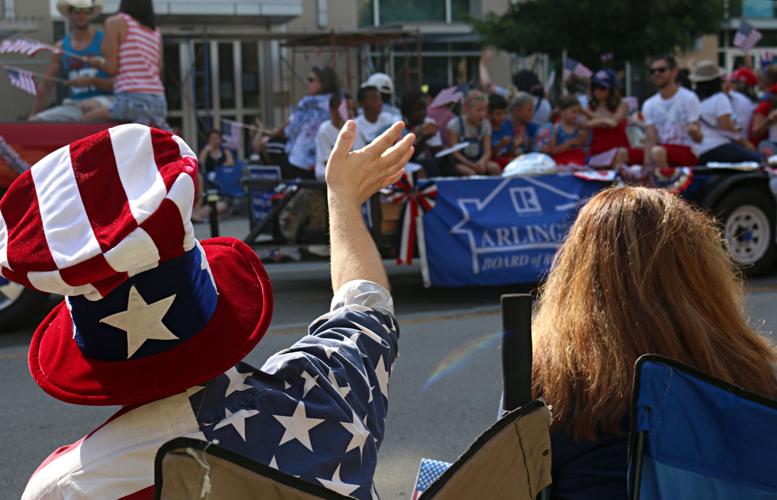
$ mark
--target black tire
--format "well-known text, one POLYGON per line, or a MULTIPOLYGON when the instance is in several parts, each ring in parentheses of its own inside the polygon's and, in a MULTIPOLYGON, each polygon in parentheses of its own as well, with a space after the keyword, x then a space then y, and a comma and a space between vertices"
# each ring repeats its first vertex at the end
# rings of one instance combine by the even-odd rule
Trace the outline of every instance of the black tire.
POLYGON ((714 209, 726 242, 729 253, 734 261, 747 275, 756 276, 768 272, 774 265, 777 258, 777 243, 775 243, 775 199, 766 188, 747 187, 734 189, 717 202, 714 209))
POLYGON ((13 283, 8 283, 5 279, 0 278, 0 323, 0 331, 7 331, 23 327, 28 327, 34 325, 36 321, 40 320, 46 306, 49 302, 49 295, 24 288, 17 284, 13 283))

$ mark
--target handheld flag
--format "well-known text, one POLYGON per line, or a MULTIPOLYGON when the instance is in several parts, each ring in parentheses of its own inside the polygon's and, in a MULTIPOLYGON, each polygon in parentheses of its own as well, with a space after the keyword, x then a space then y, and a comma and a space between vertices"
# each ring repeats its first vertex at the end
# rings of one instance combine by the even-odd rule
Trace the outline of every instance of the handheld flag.
POLYGON ((594 155, 589 158, 588 165, 592 167, 607 167, 612 166, 614 160, 618 152, 618 148, 613 148, 598 154, 594 155))
POLYGON ((742 20, 733 41, 733 45, 740 48, 745 52, 749 52, 758 42, 762 37, 762 33, 756 29, 750 24, 743 20, 742 20))
POLYGON ((37 88, 32 73, 24 70, 6 68, 11 85, 24 91, 34 96, 37 95, 37 88))
POLYGON ((563 72, 563 79, 565 82, 568 80, 574 75, 584 79, 589 79, 593 76, 593 72, 587 67, 578 61, 571 58, 567 58, 563 72))
POLYGON ((5 53, 16 53, 30 56, 34 56, 39 52, 43 50, 49 50, 55 53, 59 51, 53 46, 32 40, 20 39, 7 39, 0 42, 0 54, 5 53))
POLYGON ((243 126, 241 123, 230 120, 222 119, 223 129, 223 133, 222 137, 223 143, 227 148, 235 150, 239 149, 241 140, 241 130, 243 126))
POLYGON ((443 107, 451 103, 457 102, 461 99, 462 95, 461 93, 457 91, 457 86, 451 86, 440 91, 438 95, 434 98, 432 102, 429 106, 429 108, 436 108, 443 107))
POLYGON ((770 65, 774 62, 774 56, 772 52, 770 51, 765 51, 761 54, 760 59, 760 66, 762 69, 765 68, 770 65))

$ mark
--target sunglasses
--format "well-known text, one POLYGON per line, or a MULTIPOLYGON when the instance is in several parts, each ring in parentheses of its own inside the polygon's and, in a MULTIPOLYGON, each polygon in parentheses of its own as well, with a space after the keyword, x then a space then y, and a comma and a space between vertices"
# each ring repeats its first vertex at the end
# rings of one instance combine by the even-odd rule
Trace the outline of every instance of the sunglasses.
POLYGON ((93 12, 93 8, 81 8, 71 7, 68 11, 72 14, 90 14, 93 12))
POLYGON ((656 68, 651 68, 650 71, 651 74, 662 74, 668 71, 668 67, 658 67, 656 68))

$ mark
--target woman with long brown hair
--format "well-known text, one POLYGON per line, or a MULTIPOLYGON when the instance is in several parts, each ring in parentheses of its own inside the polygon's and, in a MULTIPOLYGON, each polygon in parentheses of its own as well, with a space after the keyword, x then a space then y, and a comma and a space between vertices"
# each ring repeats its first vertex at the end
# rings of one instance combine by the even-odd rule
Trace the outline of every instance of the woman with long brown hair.
POLYGON ((775 348, 746 324, 742 287, 713 220, 668 191, 629 187, 608 189, 596 195, 582 209, 557 257, 541 293, 534 323, 533 392, 552 406, 553 497, 563 499, 626 498, 626 433, 634 363, 641 354, 656 353, 668 356, 736 385, 769 397, 777 397, 777 383, 773 369, 777 360, 775 348))
POLYGON ((591 81, 591 91, 587 113, 591 117, 587 124, 591 131, 590 153, 592 156, 606 152, 612 149, 617 149, 617 154, 613 161, 612 166, 628 164, 642 163, 641 150, 631 147, 626 130, 629 110, 628 105, 622 98, 620 93, 617 76, 613 70, 604 69, 596 72, 591 81))

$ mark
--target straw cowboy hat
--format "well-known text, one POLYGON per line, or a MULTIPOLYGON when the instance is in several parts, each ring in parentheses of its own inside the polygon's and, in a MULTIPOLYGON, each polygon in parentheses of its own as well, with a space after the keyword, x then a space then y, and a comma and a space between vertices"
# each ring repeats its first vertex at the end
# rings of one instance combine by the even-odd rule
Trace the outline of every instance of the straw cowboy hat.
POLYGON ((86 9, 93 8, 92 16, 98 16, 102 11, 102 0, 58 0, 57 5, 58 10, 63 17, 68 17, 70 8, 86 9))
POLYGON ((721 77, 725 75, 725 71, 710 60, 704 59, 697 63, 689 77, 692 82, 701 82, 710 81, 721 77))
POLYGON ((190 219, 194 200, 198 159, 182 139, 167 132, 135 124, 125 124, 80 139, 49 154, 14 181, 0 202, 0 274, 10 280, 40 291, 65 295, 65 300, 51 311, 34 332, 27 361, 32 375, 40 387, 55 398, 71 403, 91 405, 125 405, 143 403, 176 394, 220 375, 243 359, 261 339, 270 324, 273 302, 270 281, 258 257, 245 243, 230 237, 196 241, 190 219))

